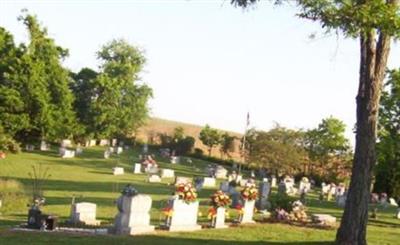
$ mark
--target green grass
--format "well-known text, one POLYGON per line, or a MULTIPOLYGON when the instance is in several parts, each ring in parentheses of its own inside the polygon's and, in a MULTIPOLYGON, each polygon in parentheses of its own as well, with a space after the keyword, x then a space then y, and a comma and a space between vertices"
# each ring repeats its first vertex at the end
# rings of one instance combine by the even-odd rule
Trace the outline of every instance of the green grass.
MULTIPOLYGON (((169 184, 173 180, 163 180, 163 183, 146 183, 146 175, 132 175, 132 166, 137 161, 138 153, 132 150, 124 152, 119 158, 103 159, 103 148, 96 147, 83 150, 84 154, 74 159, 62 159, 54 152, 44 152, 22 153, 18 155, 8 155, 6 160, 0 160, 0 178, 16 180, 24 184, 27 194, 31 185, 28 173, 31 171, 31 166, 40 163, 49 168, 50 178, 44 187, 47 204, 44 208, 44 212, 59 215, 62 223, 66 221, 69 215, 71 199, 73 195, 77 196, 77 200, 97 203, 97 218, 102 220, 104 226, 111 225, 117 212, 114 202, 123 186, 129 183, 134 185, 141 193, 152 195, 153 203, 151 214, 151 223, 157 226, 161 223, 162 215, 160 210, 165 204, 168 197, 173 191, 173 186, 169 184), (113 176, 110 169, 117 165, 125 168, 125 175, 119 176, 113 176)), ((275 223, 258 223, 254 225, 234 227, 222 230, 206 229, 197 232, 171 233, 164 231, 158 231, 151 235, 140 236, 88 235, 28 232, 18 232, 10 231, 10 227, 26 222, 27 208, 0 209, 0 244, 97 244, 172 244, 219 244, 224 245, 239 244, 333 244, 336 230, 326 230, 294 226, 275 223)), ((368 228, 368 240, 370 244, 399 244, 398 240, 400 236, 400 220, 394 219, 395 209, 389 208, 379 213, 379 220, 370 220, 368 228)), ((157 159, 162 167, 175 169, 176 175, 185 176, 202 175, 207 162, 196 161, 191 165, 171 165, 162 161, 162 159, 157 159)), ((332 202, 319 203, 317 196, 314 192, 308 199, 309 213, 328 213, 340 218, 342 210, 332 202)), ((214 189, 204 189, 199 193, 201 208, 201 212, 205 215, 199 218, 199 224, 207 224, 208 197, 213 193, 214 189)), ((232 219, 236 212, 231 211, 232 219)), ((11 206, 6 202, 7 207, 11 206)))

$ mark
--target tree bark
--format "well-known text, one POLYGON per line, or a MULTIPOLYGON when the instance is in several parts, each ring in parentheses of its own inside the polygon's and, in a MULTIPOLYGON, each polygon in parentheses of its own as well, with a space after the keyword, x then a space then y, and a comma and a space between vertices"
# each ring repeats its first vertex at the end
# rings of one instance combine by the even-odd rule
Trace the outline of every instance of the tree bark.
POLYGON ((378 42, 375 41, 376 35, 373 30, 360 36, 360 58, 359 85, 358 94, 356 99, 357 105, 356 141, 351 180, 344 212, 342 218, 340 227, 337 233, 336 240, 337 244, 344 245, 360 245, 367 244, 366 237, 366 233, 368 218, 368 206, 372 176, 372 171, 376 161, 376 152, 375 147, 377 131, 377 124, 380 95, 390 47, 390 36, 380 33, 378 42))

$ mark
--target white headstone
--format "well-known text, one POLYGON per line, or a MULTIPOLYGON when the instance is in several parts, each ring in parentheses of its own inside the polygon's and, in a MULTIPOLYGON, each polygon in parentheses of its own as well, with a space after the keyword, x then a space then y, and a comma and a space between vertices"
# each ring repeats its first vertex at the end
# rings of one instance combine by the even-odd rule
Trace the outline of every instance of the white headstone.
POLYGON ((64 158, 74 158, 75 156, 75 151, 73 150, 68 150, 66 149, 62 152, 61 157, 64 158))
POLYGON ((161 178, 173 178, 175 177, 174 172, 174 170, 170 169, 162 169, 161 172, 161 178))
POLYGON ((244 204, 243 209, 243 213, 240 222, 241 224, 250 223, 255 223, 255 221, 253 219, 254 212, 255 202, 254 200, 250 201, 245 201, 244 204))
POLYGON ((217 166, 215 172, 215 177, 218 179, 226 179, 227 177, 228 170, 221 166, 217 166))
POLYGON ((111 153, 109 152, 111 151, 107 150, 104 152, 104 158, 107 159, 109 158, 111 153))
POLYGON ((76 203, 72 205, 71 210, 71 214, 70 221, 75 224, 82 223, 86 224, 87 225, 96 225, 94 226, 100 225, 100 221, 96 220, 96 204, 92 203, 84 202, 80 202, 82 203, 76 203))
POLYGON ((111 170, 113 170, 113 175, 123 175, 124 173, 124 168, 120 167, 115 167, 111 170))
POLYGON ((271 182, 271 187, 276 187, 277 185, 277 181, 276 177, 272 177, 271 182))
POLYGON ((394 199, 395 198, 389 198, 389 204, 392 206, 398 207, 398 205, 394 199))
POLYGON ((341 196, 337 196, 337 200, 336 201, 338 206, 342 208, 346 207, 345 206, 346 200, 346 195, 339 195, 341 196))
POLYGON ((312 214, 311 219, 312 217, 312 221, 321 225, 328 226, 334 226, 336 222, 336 218, 333 216, 325 214, 312 214))
POLYGON ((160 176, 156 175, 152 175, 148 178, 148 182, 153 183, 157 183, 161 182, 161 180, 160 176))
POLYGON ((208 177, 204 177, 203 187, 215 187, 216 183, 216 179, 214 178, 208 177))
POLYGON ((115 151, 117 154, 121 154, 123 151, 123 147, 119 146, 118 148, 117 146, 115 151))
POLYGON ((179 164, 180 162, 180 158, 177 156, 172 156, 170 160, 170 163, 173 164, 179 164))
POLYGON ((200 230, 201 226, 197 224, 197 220, 198 214, 199 203, 198 201, 190 203, 187 203, 182 200, 176 200, 178 199, 174 200, 172 205, 173 213, 168 229, 170 231, 191 231, 200 230))
POLYGON ((216 216, 214 221, 213 222, 212 227, 215 228, 219 229, 220 228, 226 228, 229 226, 225 225, 225 208, 223 207, 218 207, 217 210, 216 216))
POLYGON ((106 146, 110 145, 110 144, 109 140, 105 139, 101 139, 99 143, 100 146, 106 146))
POLYGON ((396 217, 398 218, 396 219, 400 219, 400 207, 397 211, 396 217))
POLYGON ((117 139, 112 139, 111 144, 111 146, 115 147, 117 144, 117 139))
POLYGON ((142 167, 141 163, 135 163, 134 168, 134 174, 140 174, 141 172, 141 167, 142 167))
POLYGON ((248 181, 247 179, 242 179, 239 181, 239 185, 242 187, 246 186, 246 185, 248 181))
POLYGON ((43 151, 48 151, 50 147, 49 146, 45 141, 41 141, 40 150, 43 151))
POLYGON ((134 235, 153 232, 155 227, 150 225, 150 212, 152 201, 151 197, 147 195, 142 195, 140 194, 132 197, 126 196, 121 196, 117 201, 118 208, 119 212, 115 219, 115 234, 125 234, 134 235))

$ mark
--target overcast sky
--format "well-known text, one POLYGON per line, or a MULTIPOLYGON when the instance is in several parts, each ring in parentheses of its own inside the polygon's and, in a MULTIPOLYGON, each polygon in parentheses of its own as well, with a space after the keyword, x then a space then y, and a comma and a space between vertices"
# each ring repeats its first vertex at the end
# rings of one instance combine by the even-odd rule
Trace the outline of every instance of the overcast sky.
MULTIPOLYGON (((355 122, 355 99, 358 82, 358 64, 359 56, 357 40, 345 40, 335 35, 324 36, 318 24, 298 19, 295 7, 274 7, 265 2, 252 9, 244 11, 230 6, 230 0, 193 0, 189 1, 167 0, 122 0, 96 1, 92 0, 46 1, 12 1, 0 0, 0 24, 13 34, 17 42, 27 41, 27 32, 17 18, 23 8, 36 15, 42 24, 48 28, 49 35, 61 46, 69 49, 70 55, 64 64, 75 72, 86 66, 97 70, 98 63, 95 54, 102 45, 115 38, 123 38, 144 49, 148 61, 141 79, 154 89, 154 97, 150 103, 153 116, 202 125, 208 123, 213 127, 240 132, 244 130, 248 110, 252 127, 269 130, 275 122, 290 128, 315 128, 321 120, 331 115, 344 121, 348 127, 347 136, 354 142, 351 130, 355 122), (317 38, 310 39, 315 33, 317 38)), ((396 44, 391 55, 390 67, 399 66, 399 48, 396 44)))

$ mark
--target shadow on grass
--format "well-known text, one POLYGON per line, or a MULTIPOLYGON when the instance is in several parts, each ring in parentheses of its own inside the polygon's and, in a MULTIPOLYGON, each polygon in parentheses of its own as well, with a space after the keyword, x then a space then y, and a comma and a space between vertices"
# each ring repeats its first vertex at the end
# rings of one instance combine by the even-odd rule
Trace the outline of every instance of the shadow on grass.
POLYGON ((0 244, 5 244, 16 245, 21 244, 25 245, 28 244, 32 245, 47 244, 58 245, 71 244, 100 245, 104 244, 111 245, 115 244, 122 245, 129 244, 152 245, 246 245, 272 245, 276 244, 299 245, 321 245, 334 244, 332 241, 289 242, 249 241, 227 240, 217 240, 216 238, 210 239, 205 238, 203 239, 193 238, 171 237, 152 235, 147 235, 131 237, 126 236, 104 235, 93 236, 89 235, 66 234, 56 233, 21 232, 20 232, 0 231, 0 244))

